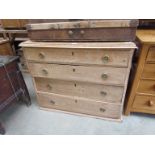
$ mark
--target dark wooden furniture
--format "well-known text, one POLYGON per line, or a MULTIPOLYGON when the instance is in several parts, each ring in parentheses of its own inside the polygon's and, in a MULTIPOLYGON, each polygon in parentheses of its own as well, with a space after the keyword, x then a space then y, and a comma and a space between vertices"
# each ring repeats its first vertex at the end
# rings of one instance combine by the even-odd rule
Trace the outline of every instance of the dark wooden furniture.
MULTIPOLYGON (((14 56, 0 56, 0 112, 6 108, 10 105, 14 103, 14 101, 20 100, 21 99, 27 103, 27 105, 30 105, 30 99, 28 91, 22 75, 19 69, 17 62, 18 61, 18 57, 14 56)), ((5 133, 5 131, 1 124, 0 125, 0 133, 3 134, 5 133)))
POLYGON ((62 22, 48 23, 28 24, 27 26, 28 34, 31 40, 36 41, 124 41, 131 41, 135 40, 135 37, 136 29, 138 25, 138 20, 84 20, 82 21, 62 22))
POLYGON ((137 33, 137 38, 139 39, 140 51, 140 55, 137 68, 135 77, 133 81, 132 87, 128 100, 127 106, 125 112, 126 115, 129 115, 131 111, 132 112, 140 112, 144 113, 155 114, 155 29, 153 30, 138 30, 137 33))

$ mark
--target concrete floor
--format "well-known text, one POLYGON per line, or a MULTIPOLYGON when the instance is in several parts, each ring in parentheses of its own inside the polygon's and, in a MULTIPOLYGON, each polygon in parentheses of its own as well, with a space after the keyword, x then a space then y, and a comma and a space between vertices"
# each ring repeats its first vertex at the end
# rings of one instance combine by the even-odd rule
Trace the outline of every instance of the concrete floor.
POLYGON ((62 134, 76 134, 86 135, 94 134, 96 135, 107 134, 155 134, 155 115, 133 114, 128 117, 123 116, 123 122, 118 122, 108 121, 87 117, 72 115, 67 114, 59 112, 52 112, 48 111, 40 110, 37 103, 31 78, 29 74, 24 74, 25 79, 28 87, 32 102, 32 105, 29 107, 25 106, 25 104, 21 103, 15 104, 8 109, 0 115, 0 120, 6 128, 6 134, 11 135, 36 135, 57 134, 55 135, 62 134))

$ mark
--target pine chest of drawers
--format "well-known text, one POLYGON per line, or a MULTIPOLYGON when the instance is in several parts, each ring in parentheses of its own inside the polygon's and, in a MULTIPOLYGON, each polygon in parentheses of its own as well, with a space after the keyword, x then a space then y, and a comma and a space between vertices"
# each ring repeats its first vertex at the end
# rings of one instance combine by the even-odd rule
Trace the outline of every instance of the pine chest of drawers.
POLYGON ((24 53, 28 66, 30 72, 33 78, 34 83, 40 107, 50 109, 62 110, 63 111, 75 113, 85 114, 101 118, 117 119, 121 119, 122 112, 124 100, 131 64, 132 56, 135 48, 136 48, 135 44, 130 42, 118 43, 60 43, 36 42, 28 41, 21 44, 23 48, 24 53))
POLYGON ((128 102, 125 113, 126 113, 126 115, 130 114, 130 112, 141 112, 146 113, 155 114, 155 30, 138 30, 137 32, 137 36, 139 40, 141 48, 140 49, 140 55, 137 68, 136 73, 131 90, 128 100, 128 102))

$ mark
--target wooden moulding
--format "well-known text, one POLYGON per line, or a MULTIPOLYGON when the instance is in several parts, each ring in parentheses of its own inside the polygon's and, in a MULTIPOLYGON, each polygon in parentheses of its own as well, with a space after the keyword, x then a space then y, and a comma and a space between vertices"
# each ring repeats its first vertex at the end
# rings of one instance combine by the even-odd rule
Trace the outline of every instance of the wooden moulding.
POLYGON ((64 22, 52 23, 28 24, 27 27, 28 33, 31 40, 40 41, 133 41, 135 38, 136 29, 138 25, 138 20, 87 20, 85 21, 64 22))

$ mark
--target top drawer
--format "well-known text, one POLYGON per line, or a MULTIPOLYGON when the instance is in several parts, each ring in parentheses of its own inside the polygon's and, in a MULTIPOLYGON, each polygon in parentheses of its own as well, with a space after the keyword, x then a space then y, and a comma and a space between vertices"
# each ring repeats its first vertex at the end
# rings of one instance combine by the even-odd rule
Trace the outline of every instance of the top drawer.
POLYGON ((76 48, 71 49, 59 48, 61 49, 51 48, 27 48, 24 50, 24 54, 27 60, 32 61, 50 63, 69 64, 76 64, 99 65, 110 66, 127 67, 131 58, 133 51, 133 49, 74 49, 76 48))
POLYGON ((146 61, 149 63, 155 63, 155 47, 151 47, 149 50, 146 61))

